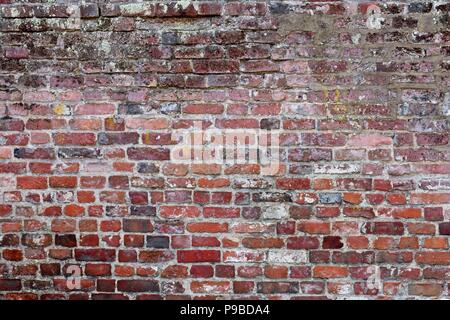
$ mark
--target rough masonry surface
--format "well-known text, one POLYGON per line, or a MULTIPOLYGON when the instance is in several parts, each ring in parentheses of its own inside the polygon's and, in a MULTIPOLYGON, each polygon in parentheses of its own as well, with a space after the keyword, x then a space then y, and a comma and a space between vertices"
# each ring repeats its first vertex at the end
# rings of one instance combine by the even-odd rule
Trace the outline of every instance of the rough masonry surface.
POLYGON ((0 0, 0 299, 342 299, 353 298, 366 299, 449 298, 450 260, 450 151, 449 144, 450 118, 450 3, 446 1, 341 1, 337 0, 285 1, 99 1, 0 0), (172 150, 181 144, 172 133, 181 129, 191 132, 206 129, 279 132, 278 170, 265 173, 262 163, 176 162, 172 150))

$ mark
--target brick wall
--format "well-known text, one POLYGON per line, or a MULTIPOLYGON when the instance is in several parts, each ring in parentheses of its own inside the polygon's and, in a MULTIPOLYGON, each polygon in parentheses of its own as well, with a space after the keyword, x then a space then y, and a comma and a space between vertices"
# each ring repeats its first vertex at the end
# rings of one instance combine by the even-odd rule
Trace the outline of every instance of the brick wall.
POLYGON ((10 299, 233 298, 289 299, 296 298, 449 298, 450 252, 447 247, 450 233, 450 117, 450 60, 449 3, 444 1, 292 1, 150 1, 142 2, 94 1, 84 4, 50 4, 45 1, 0 1, 0 298, 10 299), (188 147, 181 137, 209 130, 277 133, 276 170, 269 171, 263 162, 235 163, 175 159, 174 149, 188 147))

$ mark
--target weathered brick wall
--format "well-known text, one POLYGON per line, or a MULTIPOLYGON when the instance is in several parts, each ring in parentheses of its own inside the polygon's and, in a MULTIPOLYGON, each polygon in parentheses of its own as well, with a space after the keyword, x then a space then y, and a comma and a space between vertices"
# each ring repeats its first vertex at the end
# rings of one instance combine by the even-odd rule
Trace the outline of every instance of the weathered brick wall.
POLYGON ((22 1, 0 0, 0 297, 8 299, 201 298, 207 297, 280 299, 303 298, 449 298, 450 168, 449 132, 450 128, 450 44, 449 19, 450 3, 443 1, 299 1, 148 1, 144 2, 92 1, 80 7, 75 0, 60 5, 38 0, 22 1), (196 119, 206 128, 280 131, 280 164, 276 172, 263 172, 262 164, 182 163, 175 161, 171 152, 180 142, 171 135, 173 129, 201 130, 194 126, 196 119))

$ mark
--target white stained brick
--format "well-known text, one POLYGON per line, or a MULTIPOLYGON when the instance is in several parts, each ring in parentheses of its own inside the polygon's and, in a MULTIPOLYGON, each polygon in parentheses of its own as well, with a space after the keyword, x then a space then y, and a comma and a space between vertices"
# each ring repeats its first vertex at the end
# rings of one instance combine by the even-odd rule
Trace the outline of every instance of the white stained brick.
POLYGON ((268 254, 267 261, 270 263, 281 263, 290 264, 307 263, 307 252, 305 251, 290 251, 280 250, 278 251, 269 251, 268 254))

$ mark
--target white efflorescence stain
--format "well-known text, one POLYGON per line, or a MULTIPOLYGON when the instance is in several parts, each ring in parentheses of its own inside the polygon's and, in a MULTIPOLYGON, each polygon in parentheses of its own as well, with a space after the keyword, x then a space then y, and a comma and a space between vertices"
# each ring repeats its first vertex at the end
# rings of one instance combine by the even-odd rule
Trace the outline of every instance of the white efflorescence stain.
POLYGON ((381 10, 377 5, 373 4, 368 7, 367 11, 368 17, 366 23, 367 27, 370 29, 381 29, 383 25, 385 20, 382 16, 381 14, 381 10))
POLYGON ((352 39, 353 44, 358 44, 360 43, 361 35, 362 34, 357 33, 359 34, 352 35, 351 39, 352 39))
POLYGON ((447 92, 445 95, 443 106, 443 114, 446 116, 450 116, 450 92, 447 92))

